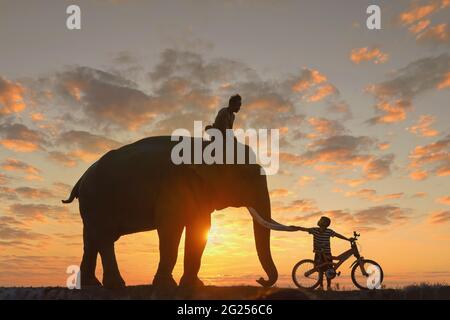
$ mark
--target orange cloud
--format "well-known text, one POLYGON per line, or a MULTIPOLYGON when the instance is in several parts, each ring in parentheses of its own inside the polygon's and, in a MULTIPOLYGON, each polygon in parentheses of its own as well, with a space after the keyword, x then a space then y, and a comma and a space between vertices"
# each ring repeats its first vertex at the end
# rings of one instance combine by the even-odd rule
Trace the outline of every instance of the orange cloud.
POLYGON ((450 196, 442 196, 435 200, 439 203, 450 206, 450 196))
POLYGON ((77 160, 68 155, 62 152, 56 151, 51 151, 53 152, 49 152, 48 157, 51 160, 57 162, 66 167, 75 167, 77 164, 77 160))
POLYGON ((39 177, 39 176, 41 172, 39 169, 19 160, 8 158, 1 165, 2 168, 7 171, 15 171, 22 172, 28 174, 30 178, 35 177, 39 177))
POLYGON ((278 189, 275 189, 269 192, 271 198, 274 198, 285 197, 292 193, 289 190, 282 188, 278 189))
POLYGON ((380 143, 377 145, 379 150, 386 150, 390 148, 390 143, 384 142, 382 143, 380 143))
POLYGON ((311 212, 319 210, 314 200, 308 199, 298 199, 300 200, 295 200, 290 203, 289 205, 283 206, 275 206, 273 209, 274 212, 311 212))
POLYGON ((439 86, 445 86, 446 81, 445 78, 450 69, 450 56, 445 53, 438 56, 422 58, 408 64, 407 66, 392 72, 388 79, 377 84, 371 85, 366 88, 366 91, 372 93, 376 100, 376 111, 381 114, 368 120, 368 123, 374 124, 381 123, 394 123, 402 121, 406 118, 407 114, 412 108, 412 102, 414 98, 422 94, 439 86))
POLYGON ((6 115, 21 112, 26 106, 24 100, 24 96, 25 90, 22 85, 18 83, 14 83, 0 76, 0 115, 6 115))
POLYGON ((432 172, 438 176, 443 176, 450 175, 450 134, 444 138, 429 144, 415 147, 410 153, 409 158, 410 159, 409 166, 410 170, 412 170, 410 177, 414 180, 422 180, 428 177, 432 172))
POLYGON ((446 223, 450 221, 450 211, 448 210, 446 211, 436 211, 431 213, 429 217, 429 222, 432 224, 441 224, 446 223))
POLYGON ((295 81, 295 82, 292 86, 292 90, 296 92, 301 92, 306 90, 310 88, 311 86, 322 83, 326 81, 327 81, 327 77, 319 72, 320 71, 304 68, 301 73, 299 79, 295 81))
POLYGON ((413 194, 412 197, 415 198, 422 198, 427 196, 429 194, 425 192, 417 192, 413 194))
POLYGON ((85 131, 80 131, 70 130, 72 131, 64 132, 58 139, 58 143, 66 147, 70 150, 67 154, 63 154, 60 152, 54 152, 49 154, 49 157, 53 160, 61 162, 67 166, 71 166, 73 160, 78 159, 86 162, 90 162, 97 159, 102 154, 121 145, 119 142, 99 135, 95 135, 85 131))
MULTIPOLYGON (((278 112, 286 112, 290 110, 291 109, 291 105, 282 101, 276 96, 265 96, 261 97, 258 97, 254 99, 252 99, 248 102, 245 103, 245 109, 248 110, 270 110, 278 112)), ((214 108, 217 107, 216 105, 214 108)))
POLYGON ((30 129, 24 125, 15 123, 16 124, 6 124, 0 125, 0 137, 4 138, 0 140, 0 144, 6 148, 18 152, 32 152, 38 149, 40 149, 42 144, 46 144, 40 132, 30 129))
POLYGON ((354 197, 374 202, 380 202, 388 200, 397 199, 401 198, 405 194, 401 193, 394 193, 382 195, 379 195, 376 190, 372 189, 360 189, 362 190, 344 192, 345 197, 354 197))
POLYGON ((398 100, 392 103, 388 102, 381 102, 377 104, 377 108, 385 114, 374 118, 372 122, 379 123, 393 123, 400 122, 406 119, 406 111, 411 109, 411 103, 406 101, 398 100))
POLYGON ((372 61, 376 64, 378 64, 385 63, 388 59, 388 55, 384 53, 378 48, 374 47, 372 48, 366 47, 362 47, 364 48, 358 48, 352 49, 352 50, 350 54, 350 59, 353 63, 358 64, 362 62, 363 61, 372 61))
POLYGON ((31 115, 31 119, 36 122, 44 120, 45 117, 44 116, 42 113, 34 113, 31 115))
POLYGON ((36 151, 39 147, 39 146, 32 142, 20 140, 10 139, 2 139, 1 141, 0 139, 0 144, 4 147, 10 150, 17 152, 31 152, 36 151))
POLYGON ((450 87, 450 72, 448 72, 444 77, 444 78, 437 86, 438 89, 442 89, 450 87))
POLYGON ((424 5, 419 5, 415 2, 411 8, 407 11, 403 12, 399 15, 399 19, 402 24, 406 25, 411 24, 424 18, 436 12, 449 6, 449 0, 434 0, 429 3, 424 5))
POLYGON ((407 128, 407 130, 417 135, 424 137, 431 137, 436 136, 440 133, 438 131, 431 128, 430 129, 431 125, 435 122, 435 117, 428 115, 421 115, 419 119, 418 123, 411 127, 407 128))
POLYGON ((340 184, 343 184, 351 187, 355 187, 359 185, 363 184, 367 181, 364 179, 338 179, 336 182, 340 184))
POLYGON ((341 133, 345 130, 339 122, 330 120, 325 118, 312 117, 307 120, 310 126, 312 126, 314 130, 317 133, 315 133, 308 135, 310 138, 314 138, 318 135, 316 134, 323 135, 333 135, 339 133, 341 133))
POLYGON ((69 213, 68 207, 58 206, 54 206, 43 204, 22 204, 17 203, 10 206, 8 210, 11 214, 15 216, 19 216, 23 219, 29 221, 37 220, 38 221, 45 221, 50 218, 57 220, 61 220, 67 217, 69 213))
POLYGON ((424 30, 425 29, 430 25, 431 21, 429 20, 421 20, 416 24, 409 27, 409 31, 412 33, 417 34, 424 30))
POLYGON ((428 173, 425 171, 415 171, 410 173, 410 178, 413 180, 420 181, 424 180, 428 177, 428 173))
POLYGON ((300 186, 304 186, 315 180, 315 178, 311 176, 302 176, 298 179, 298 183, 300 186))
POLYGON ((429 28, 425 31, 417 36, 416 38, 418 42, 428 42, 437 44, 441 43, 445 43, 449 42, 450 38, 450 32, 448 28, 448 25, 444 23, 437 25, 429 28))
POLYGON ((337 88, 330 84, 325 84, 315 90, 313 93, 306 97, 307 102, 317 102, 322 100, 329 95, 337 93, 337 88))

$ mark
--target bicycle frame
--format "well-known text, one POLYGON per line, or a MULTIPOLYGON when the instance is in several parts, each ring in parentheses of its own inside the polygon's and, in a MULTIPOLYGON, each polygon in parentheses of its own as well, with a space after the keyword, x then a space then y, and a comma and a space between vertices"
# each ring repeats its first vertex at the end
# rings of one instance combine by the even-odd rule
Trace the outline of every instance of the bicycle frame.
MULTIPOLYGON (((350 268, 357 263, 358 263, 363 260, 363 258, 360 254, 355 241, 351 241, 351 248, 348 250, 335 257, 332 257, 332 260, 336 260, 338 262, 331 262, 333 268, 334 268, 336 272, 338 268, 347 260, 352 256, 355 256, 356 260, 351 264, 350 268)), ((320 270, 321 267, 326 266, 330 264, 330 262, 325 262, 315 266, 314 268, 306 272, 305 271, 305 276, 308 276, 317 271, 320 270)), ((360 263, 360 267, 363 275, 367 276, 367 274, 362 265, 360 263)))

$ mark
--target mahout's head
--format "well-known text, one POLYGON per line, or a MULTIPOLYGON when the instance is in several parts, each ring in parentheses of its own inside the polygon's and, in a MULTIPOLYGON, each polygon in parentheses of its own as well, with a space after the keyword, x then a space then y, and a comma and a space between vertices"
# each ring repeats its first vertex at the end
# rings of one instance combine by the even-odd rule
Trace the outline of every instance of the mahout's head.
POLYGON ((330 218, 323 216, 322 216, 317 223, 317 224, 320 228, 325 229, 329 227, 331 223, 331 222, 330 218))
POLYGON ((229 100, 228 109, 229 107, 231 111, 236 113, 239 112, 240 108, 242 104, 242 99, 240 95, 238 94, 231 96, 229 100))

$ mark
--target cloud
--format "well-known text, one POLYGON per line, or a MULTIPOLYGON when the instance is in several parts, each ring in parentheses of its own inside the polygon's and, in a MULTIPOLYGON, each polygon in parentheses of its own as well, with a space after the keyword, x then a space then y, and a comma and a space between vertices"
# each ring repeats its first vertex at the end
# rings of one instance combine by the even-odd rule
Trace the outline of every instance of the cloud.
POLYGON ((313 212, 319 210, 315 201, 311 199, 299 199, 297 200, 292 201, 287 205, 274 205, 273 210, 273 211, 278 213, 285 212, 313 212))
POLYGON ((297 182, 300 186, 304 186, 310 183, 315 180, 315 177, 311 176, 300 176, 297 181, 297 182))
POLYGON ((407 114, 412 108, 412 102, 413 98, 427 91, 440 87, 446 80, 447 75, 450 71, 450 55, 446 54, 442 54, 438 56, 423 58, 410 63, 405 67, 395 72, 391 75, 389 80, 367 87, 366 91, 373 94, 377 102, 376 109, 380 115, 368 120, 370 124, 383 123, 393 123, 402 121, 406 118, 407 114))
POLYGON ((22 161, 15 159, 14 159, 9 158, 4 160, 1 164, 2 169, 6 170, 7 171, 13 171, 21 172, 27 174, 27 178, 31 180, 37 179, 41 179, 40 178, 41 171, 37 168, 22 161))
POLYGON ((328 216, 332 221, 332 225, 342 225, 349 229, 371 231, 381 227, 385 227, 401 223, 407 222, 410 218, 412 211, 413 210, 392 205, 379 205, 360 210, 352 211, 336 209, 323 211, 319 210, 305 214, 299 214, 287 220, 293 223, 304 223, 308 221, 315 220, 322 216, 328 216))
POLYGON ((319 72, 318 70, 303 68, 299 76, 293 80, 291 87, 294 92, 302 92, 307 90, 311 88, 312 86, 323 83, 327 81, 327 77, 319 72))
MULTIPOLYGON (((281 152, 279 156, 282 163, 298 166, 312 166, 317 171, 327 173, 334 175, 341 174, 346 170, 358 168, 362 170, 362 179, 353 179, 353 181, 345 181, 341 179, 341 182, 345 183, 349 182, 359 184, 366 180, 379 180, 391 174, 391 166, 394 160, 394 154, 389 154, 378 156, 372 153, 372 150, 379 148, 377 140, 366 136, 355 136, 348 134, 338 134, 314 140, 307 145, 305 152, 300 155, 287 152, 281 152)), ((324 127, 322 124, 313 122, 320 128, 324 127)))
POLYGON ((432 224, 441 224, 446 223, 450 221, 450 210, 445 210, 447 211, 438 211, 432 212, 429 216, 429 222, 432 224))
POLYGON ((420 43, 426 43, 435 44, 448 43, 450 39, 450 30, 447 24, 443 23, 429 28, 425 31, 417 36, 417 41, 420 43))
POLYGON ((308 124, 314 129, 314 133, 308 135, 309 138, 315 138, 319 136, 331 136, 339 134, 346 132, 346 130, 342 124, 338 121, 328 119, 319 117, 311 117, 307 119, 308 124))
POLYGON ((17 196, 14 189, 12 188, 0 186, 0 199, 11 201, 12 200, 17 200, 17 196))
POLYGON ((69 151, 66 155, 59 152, 54 152, 49 154, 50 159, 58 161, 67 166, 72 166, 74 159, 90 162, 97 159, 101 155, 112 149, 115 149, 121 146, 121 143, 111 139, 84 131, 79 131, 71 130, 61 134, 57 140, 57 144, 66 147, 69 151))
POLYGON ((5 123, 5 124, 0 125, 0 144, 4 147, 11 150, 18 152, 32 152, 43 148, 43 145, 46 143, 41 133, 37 131, 30 129, 24 125, 15 123, 13 124, 9 124, 5 123))
POLYGON ((436 130, 431 128, 432 125, 435 121, 435 117, 434 117, 430 115, 421 115, 418 121, 414 126, 407 128, 407 130, 419 136, 426 137, 431 137, 436 136, 440 133, 436 130))
POLYGON ((408 166, 411 171, 410 177, 414 180, 425 180, 429 175, 434 174, 438 176, 446 176, 450 174, 450 135, 447 135, 446 137, 432 143, 425 145, 416 147, 410 152, 409 157, 410 162, 408 166))
POLYGON ((439 203, 450 206, 450 196, 442 196, 435 200, 439 203))
POLYGON ((445 76, 443 80, 439 83, 437 87, 438 89, 442 89, 450 87, 450 72, 448 72, 445 76))
POLYGON ((350 56, 350 59, 353 63, 358 64, 362 62, 363 61, 372 61, 376 64, 380 64, 384 63, 388 60, 388 56, 387 54, 382 52, 379 48, 375 47, 361 47, 363 48, 358 48, 352 49, 350 56))
POLYGON ((324 85, 319 87, 314 91, 311 94, 307 95, 305 99, 309 102, 317 102, 322 100, 326 97, 333 94, 337 94, 339 92, 338 91, 335 86, 334 86, 330 84, 326 84, 324 85))
POLYGON ((418 2, 413 2, 411 7, 407 11, 400 13, 398 18, 400 22, 404 25, 409 25, 418 21, 445 8, 449 6, 448 0, 433 0, 423 5, 419 5, 418 2))
POLYGON ((66 207, 43 204, 28 204, 16 203, 9 206, 8 211, 10 214, 16 217, 20 217, 24 221, 45 221, 48 219, 63 220, 70 217, 70 212, 66 207))
POLYGON ((430 25, 431 21, 429 20, 421 20, 416 24, 409 27, 409 31, 412 33, 417 34, 424 30, 425 29, 430 25))
POLYGON ((0 76, 0 117, 2 116, 20 112, 25 109, 26 105, 24 99, 25 89, 21 84, 10 81, 0 76))
POLYGON ((21 221, 13 217, 9 216, 0 216, 0 248, 11 248, 11 247, 23 249, 30 249, 36 245, 36 241, 41 244, 50 238, 49 236, 44 234, 35 232, 28 227, 21 221))
POLYGON ((371 147, 374 142, 372 138, 361 136, 357 137, 349 135, 337 135, 322 139, 318 139, 310 144, 308 149, 301 157, 304 164, 309 165, 315 164, 321 162, 328 162, 351 166, 364 164, 370 159, 369 155, 360 153, 361 151, 365 151, 371 147))
POLYGON ((291 194, 292 193, 288 190, 284 188, 277 188, 279 189, 274 189, 269 193, 271 198, 276 198, 285 197, 291 194))
POLYGON ((13 124, 5 123, 0 125, 0 144, 7 149, 12 150, 18 152, 32 152, 43 148, 43 145, 46 144, 45 140, 40 132, 30 129, 22 124, 15 123, 13 124))
POLYGON ((57 83, 57 93, 62 98, 70 105, 81 106, 87 118, 91 120, 95 123, 108 126, 113 125, 122 129, 135 130, 148 123, 153 120, 160 106, 157 100, 138 89, 134 83, 118 75, 87 67, 74 67, 64 72, 57 74, 54 81, 57 83))
POLYGON ((58 163, 66 167, 75 167, 77 164, 77 159, 72 157, 69 155, 62 152, 56 151, 52 151, 48 153, 48 158, 53 161, 58 163))
POLYGON ((399 14, 398 19, 401 26, 408 27, 408 29, 413 35, 414 33, 417 42, 434 45, 441 44, 449 42, 449 32, 447 23, 442 23, 432 26, 430 16, 449 7, 450 3, 448 0, 431 0, 424 4, 419 4, 419 2, 413 2, 412 6, 406 11, 399 14))
POLYGON ((369 225, 387 225, 398 222, 405 222, 412 210, 401 208, 396 206, 388 205, 381 205, 368 208, 369 209, 360 210, 354 213, 354 218, 362 224, 369 225))
POLYGON ((11 179, 11 177, 7 175, 0 173, 0 185, 4 185, 9 183, 11 179))
POLYGON ((302 99, 308 102, 317 102, 321 101, 327 97, 331 96, 335 98, 339 98, 339 91, 333 84, 329 83, 326 76, 322 74, 317 70, 305 68, 303 68, 298 76, 291 77, 290 79, 286 80, 286 86, 290 87, 293 92, 300 95, 302 99))
POLYGON ((403 192, 397 193, 386 194, 382 195, 378 194, 376 190, 372 189, 359 189, 361 190, 353 191, 349 191, 345 192, 339 190, 339 192, 343 192, 346 197, 355 197, 364 200, 366 200, 374 202, 380 202, 388 200, 399 199, 404 196, 403 192))
POLYGON ((425 192, 417 192, 413 194, 412 197, 413 198, 422 198, 427 196, 429 194, 425 192))
POLYGON ((370 180, 379 180, 391 174, 391 166, 395 158, 394 154, 389 154, 376 158, 372 158, 369 162, 365 164, 363 171, 366 178, 370 180))
POLYGON ((208 62, 199 54, 194 52, 171 49, 167 49, 161 53, 161 60, 149 74, 150 79, 156 82, 165 81, 174 78, 184 78, 201 85, 209 85, 217 83, 224 84, 234 79, 236 75, 242 75, 247 79, 255 78, 255 72, 244 64, 240 62, 229 59, 221 58, 213 59, 208 62))
POLYGON ((365 183, 368 180, 364 179, 353 179, 345 178, 343 179, 337 179, 336 182, 337 183, 346 185, 350 187, 355 187, 365 183))
POLYGON ((51 191, 47 189, 43 188, 23 187, 19 187, 14 189, 15 192, 22 197, 29 199, 43 199, 54 198, 55 194, 51 191))

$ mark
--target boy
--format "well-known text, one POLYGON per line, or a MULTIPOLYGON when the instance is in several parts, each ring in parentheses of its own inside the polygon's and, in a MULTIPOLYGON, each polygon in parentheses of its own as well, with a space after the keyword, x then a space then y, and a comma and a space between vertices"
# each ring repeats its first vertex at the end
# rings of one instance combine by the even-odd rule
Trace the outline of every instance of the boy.
MULTIPOLYGON (((352 239, 339 234, 328 228, 331 224, 331 220, 327 217, 322 216, 319 220, 317 224, 320 228, 308 228, 293 226, 297 230, 304 231, 309 233, 313 235, 313 251, 315 254, 314 260, 316 265, 321 264, 327 262, 328 264, 323 267, 319 269, 319 279, 320 285, 319 289, 323 290, 323 274, 328 268, 332 266, 332 257, 330 243, 330 237, 336 237, 348 241, 352 241, 352 239)), ((327 278, 327 290, 331 290, 331 279, 327 278)))

